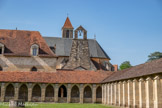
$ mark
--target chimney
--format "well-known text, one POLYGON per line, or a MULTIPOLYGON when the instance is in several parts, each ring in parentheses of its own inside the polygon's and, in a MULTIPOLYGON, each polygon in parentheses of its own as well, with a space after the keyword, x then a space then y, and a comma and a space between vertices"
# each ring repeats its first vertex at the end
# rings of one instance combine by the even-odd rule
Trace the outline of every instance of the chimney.
POLYGON ((114 67, 114 71, 118 71, 118 66, 119 65, 115 64, 112 66, 114 67))

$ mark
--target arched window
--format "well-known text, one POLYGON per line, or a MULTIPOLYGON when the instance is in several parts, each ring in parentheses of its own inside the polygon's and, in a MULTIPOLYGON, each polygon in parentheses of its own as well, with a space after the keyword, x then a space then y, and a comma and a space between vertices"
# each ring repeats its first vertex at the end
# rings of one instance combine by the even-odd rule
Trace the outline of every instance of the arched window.
POLYGON ((92 98, 92 91, 90 87, 88 86, 86 86, 84 90, 84 98, 92 98))
POLYGON ((63 85, 61 86, 60 86, 59 90, 58 94, 59 92, 58 97, 67 97, 67 90, 65 86, 63 85))
POLYGON ((3 71, 3 69, 0 65, 0 71, 3 71))
POLYGON ((19 90, 19 99, 25 99, 23 100, 28 101, 28 89, 26 85, 24 84, 22 85, 21 86, 19 90))
POLYGON ((39 85, 38 84, 34 86, 32 93, 32 97, 41 97, 41 89, 39 85))
POLYGON ((54 97, 54 88, 50 85, 49 84, 46 88, 45 97, 54 97))
POLYGON ((36 67, 32 67, 31 70, 32 71, 37 71, 37 68, 36 67))
POLYGON ((71 93, 71 97, 76 97, 74 98, 79 97, 80 93, 79 94, 79 89, 76 85, 72 87, 71 93))
POLYGON ((66 38, 69 38, 69 30, 67 30, 66 33, 66 38))
POLYGON ((10 97, 14 97, 14 86, 11 84, 10 84, 6 87, 5 96, 10 97))
POLYGON ((102 88, 99 86, 96 91, 96 98, 102 98, 102 88))

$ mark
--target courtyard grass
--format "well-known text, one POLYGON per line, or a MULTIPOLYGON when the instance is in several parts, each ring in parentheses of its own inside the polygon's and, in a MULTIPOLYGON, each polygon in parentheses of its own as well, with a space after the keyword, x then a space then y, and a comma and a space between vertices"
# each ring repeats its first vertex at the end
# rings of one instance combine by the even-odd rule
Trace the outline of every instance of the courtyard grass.
MULTIPOLYGON (((115 107, 111 107, 100 104, 82 104, 68 103, 26 103, 26 107, 24 108, 113 108, 115 107)), ((4 104, 0 104, 0 108, 9 108, 8 103, 2 103, 4 104)))

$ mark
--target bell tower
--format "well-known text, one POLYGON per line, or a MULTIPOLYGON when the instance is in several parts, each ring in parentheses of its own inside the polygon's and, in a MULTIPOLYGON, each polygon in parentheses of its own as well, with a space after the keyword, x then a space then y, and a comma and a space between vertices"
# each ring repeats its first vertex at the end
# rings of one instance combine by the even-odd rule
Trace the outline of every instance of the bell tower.
POLYGON ((62 38, 73 38, 73 29, 74 29, 70 21, 69 17, 67 17, 63 27, 62 28, 62 38))

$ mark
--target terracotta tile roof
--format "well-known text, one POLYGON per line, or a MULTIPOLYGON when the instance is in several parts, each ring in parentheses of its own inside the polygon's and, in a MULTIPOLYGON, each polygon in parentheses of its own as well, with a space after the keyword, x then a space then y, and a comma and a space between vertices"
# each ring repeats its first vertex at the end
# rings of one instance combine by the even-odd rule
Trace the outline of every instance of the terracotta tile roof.
POLYGON ((62 30, 64 28, 69 28, 73 29, 73 27, 70 21, 69 17, 67 17, 63 27, 62 26, 62 30))
POLYGON ((32 31, 16 30, 0 30, 0 43, 2 43, 6 46, 5 47, 4 55, 10 55, 14 56, 12 55, 19 56, 30 56, 30 51, 31 45, 36 44, 39 46, 39 56, 55 56, 55 55, 50 49, 46 43, 44 39, 38 31, 32 31))
POLYGON ((72 71, 65 71, 61 70, 53 73, 41 72, 0 72, 0 82, 30 82, 47 83, 98 83, 100 82, 109 75, 113 74, 111 73, 113 72, 105 71, 96 71, 98 72, 92 71, 78 71, 80 70, 72 71))
POLYGON ((101 82, 104 82, 102 83, 108 82, 121 80, 133 78, 138 77, 150 75, 160 73, 162 73, 162 57, 161 59, 150 61, 152 62, 149 62, 135 66, 121 71, 118 71, 114 73, 110 76, 109 76, 101 82))

